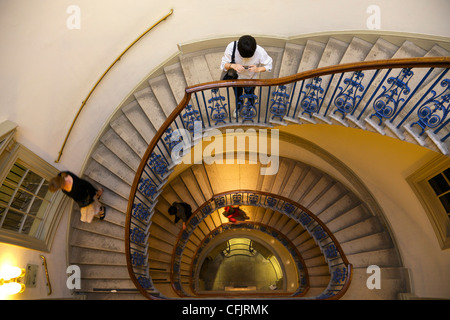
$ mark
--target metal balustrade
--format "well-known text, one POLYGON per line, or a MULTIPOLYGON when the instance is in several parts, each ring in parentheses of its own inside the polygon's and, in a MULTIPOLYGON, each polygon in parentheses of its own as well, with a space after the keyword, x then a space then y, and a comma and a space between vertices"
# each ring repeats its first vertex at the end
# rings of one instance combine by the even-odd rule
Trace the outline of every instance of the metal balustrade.
MULTIPOLYGON (((447 74, 450 67, 450 57, 371 61, 333 66, 309 71, 283 78, 267 80, 237 80, 213 82, 186 88, 185 97, 166 120, 151 142, 141 162, 134 180, 128 205, 125 232, 127 262, 130 275, 137 288, 149 299, 157 298, 145 291, 154 288, 148 272, 148 230, 158 197, 173 169, 200 139, 205 131, 233 126, 237 127, 256 126, 267 128, 283 125, 309 123, 325 123, 365 129, 370 128, 384 134, 388 133, 402 140, 409 134, 420 145, 436 149, 444 154, 448 153, 450 88, 447 74), (243 96, 235 97, 233 87, 255 87, 254 92, 244 90, 243 96), (234 113, 235 107, 240 106, 239 113, 234 113)), ((342 259, 335 242, 329 240, 333 236, 324 231, 322 224, 318 224, 313 229, 307 228, 319 242, 327 260, 331 263, 330 267, 332 278, 328 289, 319 298, 336 296, 333 290, 341 283, 347 284, 350 279, 350 268, 347 262, 334 264, 335 259, 342 259), (324 235, 328 242, 318 239, 324 235)), ((314 215, 302 216, 294 217, 303 225, 314 215)), ((197 220, 191 220, 191 226, 197 225, 204 211, 200 211, 197 220)), ((288 207, 278 209, 286 215, 290 203, 287 198, 285 203, 288 207)), ((299 208, 292 208, 297 213, 299 208)), ((217 208, 222 207, 213 202, 217 208)))

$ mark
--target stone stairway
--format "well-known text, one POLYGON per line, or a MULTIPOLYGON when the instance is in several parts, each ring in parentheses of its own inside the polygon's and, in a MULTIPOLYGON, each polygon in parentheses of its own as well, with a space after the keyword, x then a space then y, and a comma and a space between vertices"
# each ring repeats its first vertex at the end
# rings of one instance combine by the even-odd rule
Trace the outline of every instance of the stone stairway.
MULTIPOLYGON (((224 178, 230 175, 224 165, 214 165, 210 166, 196 165, 182 172, 179 177, 170 182, 168 186, 161 195, 154 216, 159 218, 150 226, 150 234, 149 243, 151 250, 165 253, 158 255, 149 255, 150 274, 153 279, 158 278, 158 282, 154 281, 156 287, 165 295, 171 295, 170 280, 171 257, 176 238, 180 230, 180 225, 174 227, 173 220, 167 213, 168 206, 175 201, 183 201, 189 203, 193 209, 210 199, 212 195, 231 190, 227 187, 213 182, 224 178), (168 247, 160 246, 168 238, 172 240, 168 247), (153 233, 153 228, 165 231, 153 233), (158 272, 152 271, 153 267, 158 268, 158 272), (167 232, 175 232, 168 237, 167 232), (191 186, 204 186, 196 188, 191 186)), ((328 284, 330 276, 326 262, 319 248, 310 235, 301 225, 280 213, 261 207, 246 207, 245 210, 249 217, 249 221, 261 223, 282 231, 297 248, 301 253, 310 274, 310 287, 319 287, 321 292, 328 284)), ((202 239, 216 228, 229 221, 222 214, 223 210, 217 210, 203 221, 186 246, 186 252, 182 259, 181 274, 185 276, 186 284, 188 283, 188 277, 193 256, 202 239)), ((239 172, 240 178, 244 181, 249 180, 249 176, 243 172, 249 173, 249 170, 244 168, 245 165, 232 165, 231 172, 239 172)), ((282 180, 282 176, 288 172, 280 170, 278 178, 282 180)), ((259 184, 263 185, 264 179, 260 178, 259 184)), ((273 191, 261 189, 260 191, 274 192, 273 191)))
MULTIPOLYGON (((323 290, 329 282, 330 275, 324 258, 319 248, 310 235, 296 222, 279 213, 267 208, 259 207, 246 207, 245 210, 249 217, 249 221, 262 223, 281 231, 300 251, 310 274, 310 287, 318 286, 323 290)), ((207 196, 238 188, 230 189, 225 185, 216 182, 225 180, 230 174, 224 165, 196 165, 182 172, 182 179, 193 181, 205 187, 201 191, 205 190, 207 196)), ((205 219, 199 228, 202 233, 192 238, 186 246, 187 248, 182 260, 183 264, 181 270, 182 274, 188 275, 193 256, 203 237, 220 225, 229 221, 220 213, 224 210, 218 210, 205 219)), ((174 201, 186 201, 194 208, 200 206, 193 199, 192 193, 200 191, 187 188, 185 183, 181 188, 179 181, 171 181, 167 189, 163 193, 155 214, 167 217, 166 208, 174 201)), ((254 186, 248 187, 266 186, 260 190, 270 192, 273 190, 265 190, 268 186, 262 177, 254 179, 251 173, 252 170, 245 169, 244 165, 232 165, 231 172, 238 173, 241 181, 255 181, 254 186)), ((170 260, 164 262, 166 278, 169 281, 170 260)), ((274 180, 282 180, 286 172, 280 171, 274 180)), ((151 236, 149 243, 152 248, 155 236, 151 236)), ((150 269, 154 261, 150 257, 150 269)), ((166 223, 171 224, 170 217, 166 223)))
MULTIPOLYGON (((392 240, 379 219, 368 211, 362 201, 346 189, 342 184, 316 169, 283 157, 277 176, 260 176, 254 180, 251 171, 243 165, 233 165, 231 172, 239 172, 241 181, 254 181, 253 186, 256 190, 278 194, 303 204, 325 222, 336 237, 361 279, 355 278, 351 286, 360 288, 352 298, 361 298, 364 291, 368 298, 374 298, 375 293, 368 290, 365 284, 367 267, 373 263, 392 273, 392 282, 396 285, 386 285, 382 293, 376 292, 384 299, 396 299, 396 294, 407 291, 405 275, 392 240)), ((149 264, 151 277, 159 281, 154 281, 155 287, 165 295, 172 296, 170 282, 171 257, 176 238, 180 230, 180 223, 175 227, 172 217, 167 214, 167 209, 173 201, 185 201, 196 209, 200 204, 195 199, 208 199, 209 195, 231 190, 227 185, 220 186, 212 181, 224 179, 230 174, 228 165, 195 165, 186 170, 177 178, 170 182, 159 198, 150 232, 149 242, 150 246, 149 264), (195 185, 204 185, 203 189, 191 187, 195 185), (206 195, 200 192, 205 189, 206 195)), ((247 209, 250 221, 259 222, 281 231, 297 248, 304 260, 309 273, 310 289, 306 297, 314 297, 324 291, 330 280, 328 266, 320 249, 311 236, 300 224, 282 214, 269 209, 260 207, 247 209)), ((219 225, 228 221, 217 211, 202 222, 192 240, 188 243, 185 255, 182 260, 181 274, 185 275, 187 286, 190 265, 194 254, 201 240, 219 225)))
MULTIPOLYGON (((219 65, 227 40, 221 47, 195 49, 195 46, 185 46, 186 52, 151 75, 137 87, 114 116, 93 150, 82 176, 105 189, 102 200, 108 207, 107 218, 102 221, 96 220, 91 224, 84 224, 79 221, 78 209, 73 210, 69 243, 69 263, 80 265, 82 272, 82 288, 76 292, 86 294, 89 299, 134 299, 143 297, 137 293, 127 273, 124 248, 124 228, 128 199, 135 173, 148 145, 159 128, 181 100, 186 86, 220 79, 219 65)), ((268 191, 289 197, 305 206, 320 218, 334 232, 355 270, 353 283, 346 297, 357 297, 395 299, 397 293, 407 290, 404 270, 391 239, 379 219, 367 210, 363 202, 350 193, 338 182, 312 168, 285 158, 276 177, 259 176, 252 170, 242 170, 256 182, 253 190, 268 191), (386 269, 389 277, 383 277, 385 290, 375 292, 365 289, 366 267, 375 264, 386 269)), ((384 59, 429 56, 449 56, 448 52, 435 44, 428 51, 409 41, 391 43, 384 39, 341 38, 343 37, 283 43, 278 42, 268 43, 260 42, 274 60, 274 72, 262 74, 263 78, 276 78, 315 68, 350 62, 384 59)), ((191 167, 170 180, 158 201, 150 230, 151 236, 149 243, 150 271, 155 288, 155 293, 160 292, 168 296, 174 296, 167 279, 172 248, 180 229, 167 214, 168 205, 175 200, 187 201, 195 209, 215 193, 227 191, 227 185, 220 182, 218 174, 225 174, 217 167, 200 165, 191 167)), ((277 213, 259 208, 252 211, 255 221, 264 222, 281 230, 300 248, 311 270, 311 296, 317 295, 326 287, 330 276, 322 256, 303 231, 277 213)), ((387 126, 380 127, 366 121, 367 113, 359 120, 316 117, 312 119, 298 117, 285 119, 286 123, 329 123, 360 128, 399 138, 398 133, 387 126)), ((413 143, 420 143, 434 150, 439 149, 429 137, 419 141, 404 130, 402 138, 413 143)), ((209 218, 197 232, 199 238, 213 226, 218 224, 221 218, 218 213, 209 218)), ((232 189, 251 188, 243 183, 232 189)), ((324 76, 324 83, 331 80, 324 76)))

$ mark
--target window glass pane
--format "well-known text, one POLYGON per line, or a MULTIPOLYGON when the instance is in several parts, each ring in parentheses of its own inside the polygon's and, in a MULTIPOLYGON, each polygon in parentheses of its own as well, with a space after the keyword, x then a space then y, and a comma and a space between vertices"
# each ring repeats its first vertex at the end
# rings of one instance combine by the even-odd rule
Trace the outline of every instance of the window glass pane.
POLYGON ((28 213, 29 215, 36 216, 38 213, 43 202, 44 201, 38 198, 35 198, 35 199, 32 204, 28 213))
POLYGON ((448 181, 450 181, 450 168, 449 168, 445 170, 444 173, 444 174, 448 181))
POLYGON ((36 237, 39 235, 37 235, 39 228, 39 227, 41 220, 39 219, 35 219, 35 218, 31 216, 27 216, 24 224, 23 225, 21 232, 22 234, 26 234, 30 236, 36 237))
POLYGON ((439 198, 445 209, 447 213, 450 213, 450 193, 447 193, 439 198))
POLYGON ((43 179, 32 171, 29 171, 22 183, 21 186, 22 187, 28 191, 35 194, 39 191, 40 185, 43 179))
POLYGON ((11 204, 11 207, 24 212, 26 213, 29 205, 33 198, 34 197, 30 194, 26 192, 19 189, 17 191, 13 201, 11 204))
POLYGON ((28 235, 33 237, 42 238, 42 224, 46 216, 46 211, 51 201, 52 195, 48 190, 48 182, 43 178, 31 170, 16 162, 11 169, 3 183, 0 187, 0 228, 28 235))
POLYGON ((13 210, 8 210, 4 221, 2 227, 4 229, 12 231, 19 232, 22 221, 24 217, 24 215, 13 210))
POLYGON ((19 164, 15 163, 11 170, 8 174, 6 178, 6 181, 14 185, 14 186, 18 186, 19 183, 23 176, 26 172, 26 168, 23 166, 19 164))
POLYGON ((442 174, 440 174, 431 179, 429 181, 430 186, 432 187, 436 194, 436 195, 440 195, 449 190, 450 188, 450 187, 447 181, 442 174))
POLYGON ((47 199, 49 201, 52 196, 54 194, 48 191, 49 182, 46 180, 45 179, 42 185, 37 194, 38 197, 47 199))
POLYGON ((0 187, 0 205, 2 205, 7 206, 11 198, 14 191, 14 188, 13 188, 6 184, 5 184, 0 187))
POLYGON ((0 222, 2 221, 4 214, 5 216, 6 208, 2 206, 0 206, 0 207, 0 222))

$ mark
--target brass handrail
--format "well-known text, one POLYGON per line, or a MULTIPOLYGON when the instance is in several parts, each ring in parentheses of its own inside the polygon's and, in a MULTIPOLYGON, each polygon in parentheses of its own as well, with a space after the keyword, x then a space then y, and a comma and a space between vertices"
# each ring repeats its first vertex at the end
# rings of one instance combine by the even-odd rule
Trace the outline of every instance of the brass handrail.
POLYGON ((59 162, 63 153, 63 151, 70 135, 75 124, 80 114, 88 100, 92 94, 99 84, 110 70, 135 43, 137 42, 150 31, 173 14, 173 9, 171 9, 170 12, 150 27, 126 48, 118 57, 109 67, 103 74, 91 90, 83 102, 76 115, 72 123, 66 136, 61 149, 60 150, 58 157, 55 161, 55 164, 59 162))
POLYGON ((50 281, 48 270, 46 258, 42 255, 40 255, 40 259, 41 257, 43 261, 42 265, 43 264, 45 271, 46 279, 47 283, 48 291, 47 295, 51 295, 52 293, 52 287, 50 281))

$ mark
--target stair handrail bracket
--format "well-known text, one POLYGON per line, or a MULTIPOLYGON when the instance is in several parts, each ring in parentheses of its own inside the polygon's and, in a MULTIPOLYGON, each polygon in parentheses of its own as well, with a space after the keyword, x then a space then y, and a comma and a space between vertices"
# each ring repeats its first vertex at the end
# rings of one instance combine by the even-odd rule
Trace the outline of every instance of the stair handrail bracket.
MULTIPOLYGON (((148 232, 159 195, 177 163, 171 157, 173 149, 178 143, 184 143, 184 137, 173 135, 178 129, 187 132, 187 140, 194 141, 194 123, 200 123, 203 130, 232 126, 241 128, 249 125, 270 128, 280 125, 311 123, 334 123, 364 129, 369 126, 381 133, 393 135, 404 141, 406 133, 414 138, 409 140, 430 148, 448 154, 450 111, 450 80, 447 74, 450 67, 450 57, 415 58, 368 61, 331 66, 307 71, 283 78, 274 79, 217 81, 187 87, 183 98, 155 134, 143 156, 131 187, 125 222, 125 243, 128 271, 133 282, 142 294, 150 299, 158 298, 148 292, 154 289, 148 270, 148 232), (254 93, 235 98, 232 87, 256 87, 254 93), (242 107, 234 117, 232 110, 238 103, 242 107)), ((347 271, 334 276, 351 277, 351 267, 347 271)))

